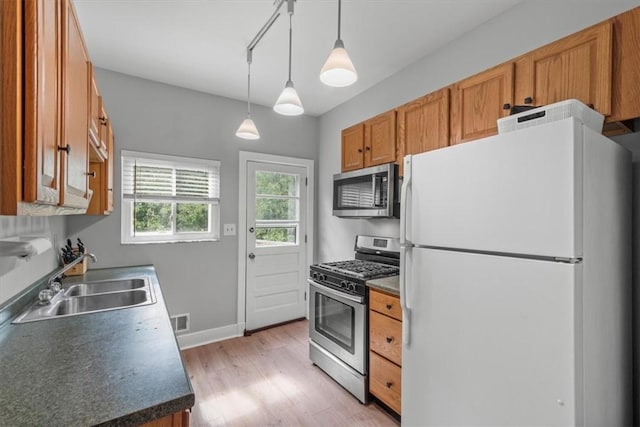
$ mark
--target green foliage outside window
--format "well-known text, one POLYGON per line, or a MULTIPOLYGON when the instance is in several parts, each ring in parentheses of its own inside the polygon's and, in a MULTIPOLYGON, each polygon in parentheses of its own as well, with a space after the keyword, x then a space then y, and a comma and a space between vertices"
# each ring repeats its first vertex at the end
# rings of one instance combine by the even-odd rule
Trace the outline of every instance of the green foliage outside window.
MULTIPOLYGON (((135 232, 153 232, 157 233, 170 232, 172 228, 172 203, 135 202, 134 206, 135 228, 135 232)), ((178 203, 176 207, 176 232, 208 232, 208 222, 209 204, 204 204, 178 203)))
MULTIPOLYGON (((270 172, 258 171, 256 174, 256 222, 277 220, 288 221, 298 221, 298 200, 290 197, 297 196, 297 181, 298 177, 294 175, 270 172), (290 196, 288 197, 279 198, 272 196, 290 196)), ((258 224, 256 228, 256 240, 272 242, 292 243, 296 244, 296 227, 285 226, 287 227, 268 226, 262 227, 258 224)))

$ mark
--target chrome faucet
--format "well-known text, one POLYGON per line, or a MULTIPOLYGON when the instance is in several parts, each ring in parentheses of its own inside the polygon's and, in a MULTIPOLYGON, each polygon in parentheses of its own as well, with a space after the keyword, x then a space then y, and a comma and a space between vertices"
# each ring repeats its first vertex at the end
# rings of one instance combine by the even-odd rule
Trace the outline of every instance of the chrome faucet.
POLYGON ((97 260, 97 257, 91 253, 80 253, 78 257, 68 264, 64 265, 53 273, 48 279, 47 282, 48 288, 41 291, 38 296, 39 298, 40 304, 49 304, 51 300, 61 289, 61 285, 60 280, 62 275, 67 271, 84 260, 85 257, 89 257, 94 264, 97 260))

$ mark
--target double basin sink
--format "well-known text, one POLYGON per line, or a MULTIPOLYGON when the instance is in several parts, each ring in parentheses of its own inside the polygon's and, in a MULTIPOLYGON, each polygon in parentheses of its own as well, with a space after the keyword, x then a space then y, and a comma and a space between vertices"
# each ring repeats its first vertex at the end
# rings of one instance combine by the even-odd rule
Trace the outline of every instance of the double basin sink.
POLYGON ((37 302, 26 309, 13 323, 21 323, 47 319, 51 319, 82 314, 133 307, 151 304, 156 302, 151 283, 148 277, 141 277, 113 280, 106 280, 69 284, 64 284, 61 291, 52 298, 49 304, 43 305, 37 302))

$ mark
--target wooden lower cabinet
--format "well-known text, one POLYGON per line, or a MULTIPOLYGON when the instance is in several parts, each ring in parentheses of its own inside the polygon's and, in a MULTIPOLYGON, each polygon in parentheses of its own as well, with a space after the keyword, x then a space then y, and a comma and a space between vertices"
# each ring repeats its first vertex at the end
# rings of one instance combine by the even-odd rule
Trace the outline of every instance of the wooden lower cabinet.
POLYGON ((370 392, 389 407, 399 414, 401 413, 401 367, 391 362, 371 350, 369 356, 370 375, 369 388, 370 392))
POLYGON ((189 410, 184 410, 186 411, 178 412, 165 416, 165 417, 148 422, 141 425, 141 427, 188 427, 190 422, 190 414, 189 410))
POLYGON ((369 298, 370 303, 369 318, 369 392, 378 399, 398 414, 401 414, 401 384, 402 344, 402 320, 399 297, 372 289, 370 289, 369 298))

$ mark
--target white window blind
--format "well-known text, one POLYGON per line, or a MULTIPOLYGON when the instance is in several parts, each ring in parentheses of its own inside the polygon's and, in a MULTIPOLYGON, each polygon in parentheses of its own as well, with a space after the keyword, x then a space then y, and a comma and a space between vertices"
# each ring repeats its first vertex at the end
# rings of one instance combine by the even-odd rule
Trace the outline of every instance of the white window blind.
POLYGON ((197 202, 218 203, 219 199, 220 186, 219 161, 186 158, 147 153, 133 152, 122 150, 122 190, 123 198, 138 200, 197 202))
POLYGON ((121 150, 122 204, 121 243, 151 243, 219 240, 220 161, 121 150))

